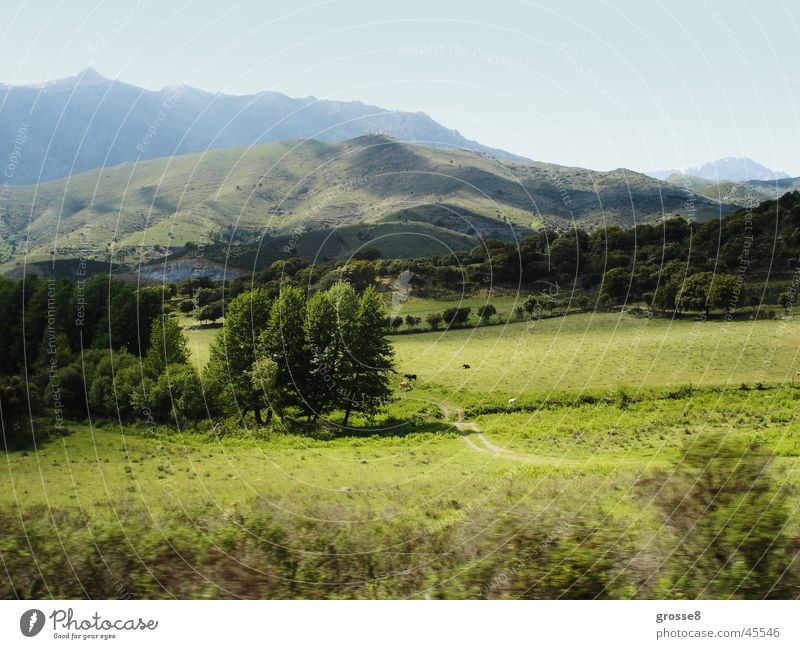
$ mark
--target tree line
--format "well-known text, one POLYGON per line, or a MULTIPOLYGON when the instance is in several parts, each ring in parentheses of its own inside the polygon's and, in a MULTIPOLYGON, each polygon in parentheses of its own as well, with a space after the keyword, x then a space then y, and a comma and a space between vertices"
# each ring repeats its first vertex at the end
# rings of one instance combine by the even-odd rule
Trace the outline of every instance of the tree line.
POLYGON ((39 435, 62 428, 65 421, 93 418, 150 424, 190 422, 234 416, 241 418, 252 412, 258 424, 278 413, 280 417, 304 416, 311 422, 340 411, 346 427, 353 412, 372 416, 389 400, 392 350, 384 336, 382 301, 373 287, 359 293, 344 281, 310 295, 291 285, 272 299, 262 287, 243 292, 224 304, 225 322, 211 348, 209 365, 200 373, 191 362, 184 335, 168 300, 176 293, 175 287, 139 288, 106 276, 97 276, 80 283, 41 279, 31 275, 17 282, 0 278, 0 324, 5 332, 0 338, 0 413, 6 446, 24 445, 33 442, 37 417, 39 435))
MULTIPOLYGON (((526 293, 547 292, 549 286, 565 287, 559 296, 547 298, 549 304, 587 308, 604 308, 626 303, 642 303, 653 310, 671 313, 750 308, 755 303, 786 304, 786 288, 800 256, 800 192, 792 192, 749 209, 741 209, 725 218, 697 223, 677 216, 627 229, 612 225, 588 232, 578 227, 562 229, 545 228, 515 243, 488 239, 471 250, 418 259, 382 259, 379 250, 367 247, 345 263, 313 264, 299 256, 277 261, 250 277, 232 281, 227 290, 234 294, 247 282, 252 282, 274 295, 286 281, 299 286, 327 286, 343 278, 360 289, 370 285, 384 286, 405 273, 416 296, 444 297, 491 287, 506 287, 526 293), (761 288, 748 294, 748 285, 764 282, 761 288)), ((435 329, 449 323, 444 313, 441 318, 427 324, 435 329)), ((398 329, 402 324, 395 319, 386 325, 398 329)))

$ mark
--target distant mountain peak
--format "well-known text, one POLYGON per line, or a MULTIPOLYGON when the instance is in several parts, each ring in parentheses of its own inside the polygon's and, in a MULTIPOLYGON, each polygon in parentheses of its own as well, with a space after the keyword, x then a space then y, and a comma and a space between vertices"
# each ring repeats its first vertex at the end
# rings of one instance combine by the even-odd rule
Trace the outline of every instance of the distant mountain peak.
POLYGON ((687 175, 715 181, 726 180, 731 181, 766 180, 773 180, 790 177, 785 172, 772 170, 748 157, 740 157, 728 156, 712 162, 706 163, 698 167, 692 167, 687 170, 687 175))
POLYGON ((89 66, 82 70, 77 76, 77 78, 83 81, 107 81, 108 79, 93 67, 89 66))
POLYGON ((72 77, 65 77, 61 79, 54 79, 50 81, 45 81, 41 83, 34 83, 24 86, 27 88, 41 88, 45 89, 54 88, 63 88, 81 85, 82 86, 91 86, 100 83, 104 83, 108 81, 105 77, 92 67, 89 67, 82 70, 72 77))
POLYGON ((657 170, 645 172, 648 176, 662 180, 667 180, 672 177, 687 176, 713 181, 723 181, 742 182, 752 180, 777 180, 791 177, 783 171, 775 171, 747 157, 726 156, 717 160, 684 170, 676 169, 657 170))
MULTIPOLYGON (((109 82, 109 80, 100 73, 94 67, 88 67, 80 71, 77 75, 42 82, 27 84, 22 84, 15 87, 45 90, 66 87, 72 87, 77 85, 86 86, 95 85, 109 82)), ((9 84, 0 84, 5 87, 14 88, 9 84)))

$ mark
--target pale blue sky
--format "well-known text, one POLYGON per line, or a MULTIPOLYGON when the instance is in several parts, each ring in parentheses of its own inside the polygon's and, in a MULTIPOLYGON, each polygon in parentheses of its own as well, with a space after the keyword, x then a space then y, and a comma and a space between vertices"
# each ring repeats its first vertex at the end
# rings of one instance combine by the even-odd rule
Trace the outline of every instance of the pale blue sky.
POLYGON ((127 0, 23 1, 6 10, 0 36, 1 82, 30 83, 72 75, 90 65, 106 76, 150 88, 184 82, 208 90, 240 95, 270 89, 291 95, 356 100, 402 110, 423 111, 470 138, 539 160, 605 169, 623 166, 636 169, 683 168, 728 155, 747 155, 770 167, 800 176, 800 2, 796 0, 728 1, 712 0, 580 2, 567 0, 468 2, 421 0, 386 3, 362 0, 240 2, 127 0))

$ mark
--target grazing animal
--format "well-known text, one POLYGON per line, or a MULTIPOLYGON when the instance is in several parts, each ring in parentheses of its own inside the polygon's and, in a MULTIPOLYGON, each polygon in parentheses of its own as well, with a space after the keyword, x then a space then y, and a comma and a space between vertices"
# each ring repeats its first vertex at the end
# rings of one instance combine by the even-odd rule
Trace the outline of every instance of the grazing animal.
POLYGON ((518 398, 512 398, 508 400, 508 404, 512 404, 516 403, 517 399, 518 398))
POLYGON ((403 389, 411 389, 411 383, 408 381, 402 381, 400 384, 400 388, 403 389))
POLYGON ((792 382, 793 386, 797 380, 800 379, 800 372, 795 372, 792 382))
POLYGON ((416 374, 411 374, 407 373, 405 374, 404 375, 405 379, 409 380, 409 381, 418 379, 416 374))
POLYGON ((462 368, 465 369, 470 369, 471 366, 468 364, 464 363, 463 365, 462 363, 462 368))

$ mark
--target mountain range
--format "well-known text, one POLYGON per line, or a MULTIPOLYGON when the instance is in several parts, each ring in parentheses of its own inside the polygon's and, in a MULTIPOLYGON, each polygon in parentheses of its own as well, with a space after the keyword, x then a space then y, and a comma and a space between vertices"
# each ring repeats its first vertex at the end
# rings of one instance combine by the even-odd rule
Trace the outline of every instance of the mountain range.
POLYGON ((184 84, 153 91, 105 78, 90 67, 74 77, 30 86, 0 85, 0 154, 5 163, 0 199, 0 271, 18 270, 29 263, 80 259, 83 263, 137 265, 204 246, 208 258, 246 268, 295 254, 318 259, 345 258, 369 241, 388 257, 415 257, 471 248, 488 238, 514 240, 536 229, 630 225, 680 215, 705 220, 800 188, 800 180, 769 169, 748 158, 726 158, 680 173, 677 169, 643 174, 622 168, 604 172, 532 161, 467 139, 422 113, 392 111, 360 103, 289 97, 276 91, 243 96, 209 93, 184 84))
POLYGON ((678 169, 665 169, 646 172, 649 176, 662 180, 667 180, 671 177, 678 176, 688 176, 703 180, 722 182, 768 181, 790 178, 785 172, 773 170, 747 157, 725 157, 699 166, 690 168, 683 172, 678 169))
POLYGON ((127 162, 218 149, 305 138, 329 142, 341 141, 371 133, 384 133, 402 140, 443 147, 460 147, 491 154, 504 159, 523 161, 521 157, 466 139, 456 131, 442 126, 425 114, 388 110, 358 102, 321 100, 313 97, 293 98, 277 92, 266 92, 245 96, 206 92, 187 85, 173 86, 154 91, 106 78, 91 67, 76 76, 41 84, 20 86, 0 85, 0 160, 9 161, 3 180, 11 184, 32 184, 127 162))

